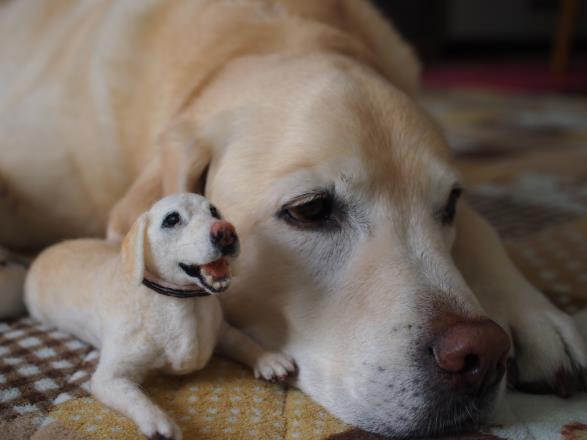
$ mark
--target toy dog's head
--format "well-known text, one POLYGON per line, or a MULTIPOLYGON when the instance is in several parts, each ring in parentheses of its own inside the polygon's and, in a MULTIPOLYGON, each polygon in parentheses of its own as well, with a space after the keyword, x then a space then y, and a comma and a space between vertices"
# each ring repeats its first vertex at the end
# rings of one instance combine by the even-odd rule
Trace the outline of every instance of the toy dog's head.
POLYGON ((155 290, 178 297, 185 296, 203 296, 223 291, 228 288, 231 278, 229 260, 237 256, 239 251, 239 241, 233 226, 222 218, 217 209, 204 197, 194 194, 182 193, 165 197, 138 218, 125 238, 122 245, 122 258, 125 268, 135 284, 144 283, 149 286, 156 286, 155 290))

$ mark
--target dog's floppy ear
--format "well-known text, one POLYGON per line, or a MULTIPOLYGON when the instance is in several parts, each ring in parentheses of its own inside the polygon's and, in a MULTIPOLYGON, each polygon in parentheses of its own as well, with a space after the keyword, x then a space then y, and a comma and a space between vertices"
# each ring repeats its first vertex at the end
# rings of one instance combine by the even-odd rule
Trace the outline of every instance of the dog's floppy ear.
POLYGON ((162 135, 159 142, 161 146, 160 152, 162 168, 162 186, 163 194, 167 195, 180 192, 203 192, 203 185, 198 185, 210 162, 210 153, 204 142, 197 138, 197 131, 193 122, 184 120, 176 124, 162 135))
POLYGON ((143 213, 134 223, 124 239, 121 248, 121 255, 123 267, 133 284, 140 285, 143 279, 145 270, 145 242, 146 228, 148 221, 148 213, 143 213))
POLYGON ((107 236, 109 240, 118 241, 129 229, 137 217, 157 201, 167 195, 179 192, 195 192, 199 190, 198 185, 208 166, 210 159, 210 153, 203 143, 197 139, 195 123, 184 119, 174 125, 160 136, 157 149, 150 161, 146 164, 126 193, 114 206, 111 211, 108 222, 107 236))

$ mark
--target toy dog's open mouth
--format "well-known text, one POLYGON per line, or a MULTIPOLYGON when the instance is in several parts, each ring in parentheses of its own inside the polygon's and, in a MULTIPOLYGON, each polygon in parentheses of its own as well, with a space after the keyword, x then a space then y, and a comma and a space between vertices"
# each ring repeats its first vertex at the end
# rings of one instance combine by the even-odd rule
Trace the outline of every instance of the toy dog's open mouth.
POLYGON ((225 258, 222 258, 210 263, 202 265, 190 265, 182 263, 178 264, 184 272, 189 276, 197 279, 203 288, 212 293, 217 293, 226 290, 229 286, 231 278, 229 265, 225 258))

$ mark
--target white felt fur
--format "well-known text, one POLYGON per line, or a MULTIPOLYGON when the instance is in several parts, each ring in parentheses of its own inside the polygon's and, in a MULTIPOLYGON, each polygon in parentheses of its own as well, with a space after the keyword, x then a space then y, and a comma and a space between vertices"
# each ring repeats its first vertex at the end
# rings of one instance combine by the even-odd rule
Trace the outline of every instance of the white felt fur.
POLYGON ((132 419, 147 437, 158 435, 179 440, 182 434, 176 424, 146 396, 139 386, 144 375, 153 369, 175 374, 184 374, 203 368, 208 361, 220 336, 220 350, 253 367, 256 375, 269 379, 285 376, 294 369, 293 361, 285 355, 265 352, 260 346, 243 334, 223 322, 221 306, 216 296, 188 299, 163 296, 142 285, 142 278, 147 271, 174 285, 194 287, 194 280, 179 268, 178 263, 204 264, 219 258, 221 253, 210 242, 210 227, 217 220, 211 216, 209 202, 203 197, 193 194, 179 194, 162 199, 136 221, 122 243, 122 250, 117 244, 99 240, 75 240, 56 245, 43 252, 33 264, 25 282, 25 301, 33 317, 43 322, 69 332, 101 349, 100 360, 92 381, 92 392, 101 401, 132 419), (162 228, 163 219, 171 212, 180 213, 180 224, 172 228, 162 228))

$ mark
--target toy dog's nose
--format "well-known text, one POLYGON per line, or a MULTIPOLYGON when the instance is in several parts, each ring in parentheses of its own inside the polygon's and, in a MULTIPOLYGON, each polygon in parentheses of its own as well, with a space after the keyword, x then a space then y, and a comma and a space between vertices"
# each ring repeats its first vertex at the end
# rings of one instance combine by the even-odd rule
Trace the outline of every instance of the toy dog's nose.
POLYGON ((226 220, 219 220, 212 224, 210 235, 212 244, 220 250, 223 256, 233 256, 238 252, 239 242, 234 226, 226 220))

